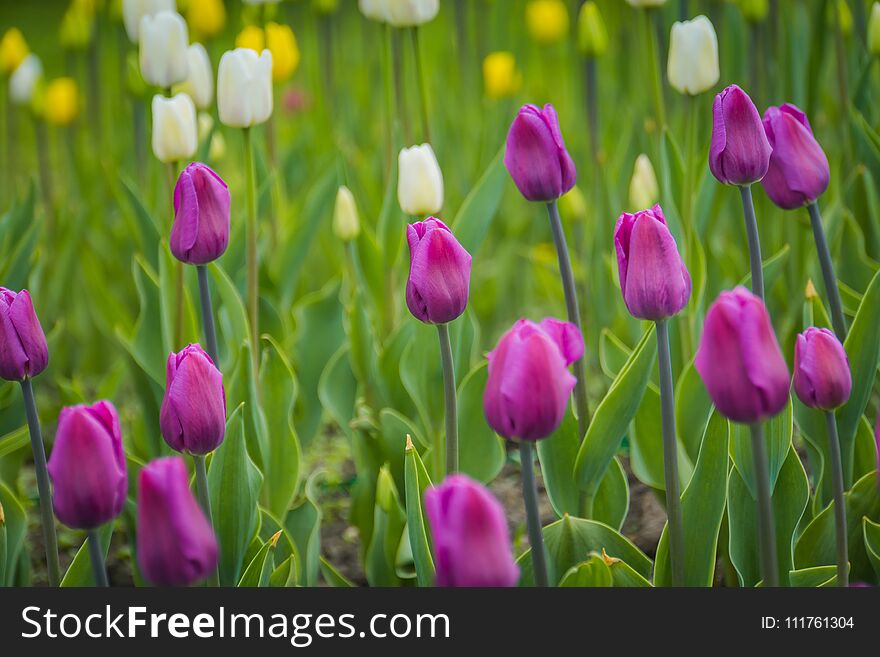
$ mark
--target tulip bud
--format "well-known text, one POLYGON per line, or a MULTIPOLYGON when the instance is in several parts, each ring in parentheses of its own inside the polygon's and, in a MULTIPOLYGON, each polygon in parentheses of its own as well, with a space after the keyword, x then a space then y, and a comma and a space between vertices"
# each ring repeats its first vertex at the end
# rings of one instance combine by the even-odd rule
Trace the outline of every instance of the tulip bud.
POLYGON ((244 128, 263 123, 272 115, 273 104, 272 77, 272 53, 265 49, 258 55, 252 50, 243 48, 225 52, 221 59, 218 73, 217 102, 220 121, 228 126, 244 128))
POLYGON ((829 25, 834 25, 836 21, 841 34, 844 38, 851 36, 853 29, 854 19, 847 0, 833 0, 827 4, 827 12, 828 16, 827 21, 829 25))
POLYGON ((176 259, 189 264, 199 265, 211 262, 222 256, 228 246, 230 230, 230 195, 226 182, 207 165, 193 161, 179 175, 174 192, 174 203, 175 215, 170 238, 170 248, 176 259))
POLYGON ((0 378, 11 381, 19 381, 39 375, 48 365, 48 349, 44 333, 34 309, 29 293, 26 289, 16 293, 6 288, 0 287, 0 378))
POLYGON ((175 162, 187 160, 194 156, 198 145, 195 107, 192 100, 187 94, 180 93, 171 98, 155 95, 152 102, 153 125, 152 130, 152 146, 154 154, 162 163, 175 162))
POLYGON ((750 22, 755 23, 762 22, 766 17, 769 11, 769 0, 739 0, 739 5, 745 19, 750 22))
POLYGON ((679 92, 691 95, 697 95, 712 88, 718 81, 720 77, 717 35, 713 25, 707 17, 701 15, 692 20, 674 23, 671 29, 667 73, 670 85, 679 92))
POLYGON ((413 216, 422 216, 440 212, 443 206, 444 194, 443 176, 436 157, 430 144, 425 144, 404 148, 399 152, 398 167, 398 187, 397 191, 399 204, 404 213, 413 216))
POLYGON ((767 172, 772 150, 765 133, 759 113, 748 95, 736 85, 730 85, 716 96, 713 107, 713 124, 712 139, 709 154, 709 167, 714 176, 722 183, 742 186, 749 185, 762 179, 767 172))
POLYGON ((444 324, 457 318, 464 312, 468 299, 472 256, 460 245, 446 225, 438 219, 431 217, 424 221, 408 225, 407 236, 411 259, 410 270, 406 288, 406 303, 411 313, 420 321, 431 324, 444 324))
POLYGON ((530 0, 526 6, 526 24, 530 37, 538 44, 547 45, 558 42, 565 38, 569 28, 569 18, 567 8, 563 0, 530 0))
POLYGON ((188 72, 187 48, 189 43, 187 26, 182 16, 172 11, 161 11, 154 15, 142 17, 139 29, 139 62, 142 76, 146 82, 157 87, 166 88, 186 80, 188 72))
POLYGON ((45 88, 45 117, 48 123, 58 126, 65 126, 71 124, 76 118, 79 112, 80 105, 78 88, 74 79, 69 77, 62 77, 51 81, 45 88))
POLYGON ((439 10, 439 0, 386 0, 387 8, 386 21, 391 25, 397 28, 418 26, 427 23, 435 18, 439 10))
POLYGON ((814 137, 807 116, 794 105, 787 103, 778 107, 768 107, 763 118, 763 125, 772 150, 767 173, 762 180, 762 185, 772 201, 782 209, 792 209, 806 205, 814 201, 826 190, 830 180, 829 164, 824 152, 814 137))
POLYGON ((123 22, 129 39, 134 43, 138 43, 141 20, 144 16, 152 16, 162 11, 175 11, 176 7, 176 0, 123 0, 122 9, 123 22))
POLYGON ((333 229, 336 237, 345 242, 351 241, 357 238, 360 232, 360 224, 357 207, 353 194, 348 187, 343 185, 338 190, 335 203, 333 219, 333 229))
POLYGON ((226 12, 223 0, 189 0, 186 16, 187 22, 191 30, 198 39, 209 39, 221 33, 226 23, 226 12))
POLYGON ((722 292, 710 308, 705 319, 702 336, 695 360, 695 366, 717 410, 728 419, 745 424, 753 424, 777 415, 787 405, 789 390, 789 373, 763 301, 743 287, 730 291, 722 292))
POLYGON ((388 18, 388 10, 389 0, 358 0, 359 11, 368 19, 380 22, 386 22, 388 18))
POLYGON ((635 210, 654 206, 659 199, 659 186, 653 166, 648 156, 642 152, 636 159, 629 189, 629 203, 631 208, 635 210))
POLYGON ((29 54, 25 58, 12 74, 9 80, 9 93, 13 102, 18 105, 26 105, 30 104, 34 97, 35 91, 43 77, 43 67, 40 59, 35 54, 29 54))
POLYGON ((519 579, 519 571, 513 558, 511 544, 503 507, 486 488, 463 474, 448 475, 440 485, 428 488, 424 495, 424 502, 433 540, 436 571, 436 586, 441 587, 513 587, 519 579))
POLYGON ((272 53, 272 80, 277 81, 282 81, 291 77, 298 67, 300 60, 300 53, 295 35, 290 26, 271 22, 266 25, 265 32, 266 48, 272 53))
POLYGON ((519 91, 522 83, 522 77, 516 66, 516 62, 513 54, 505 51, 489 53, 483 61, 483 72, 485 92, 488 98, 497 99, 511 97, 519 91))
POLYGON ((109 401, 100 401, 91 406, 80 405, 63 408, 60 414, 54 444, 48 464, 48 470, 53 486, 53 503, 56 516, 67 526, 79 529, 94 529, 119 515, 125 503, 127 492, 127 476, 120 424, 115 407, 109 401))
POLYGON ((642 8, 658 7, 664 5, 666 2, 666 0, 627 0, 628 4, 634 7, 644 7, 642 8))
POLYGON ((513 122, 507 136, 504 163, 520 192, 527 200, 546 202, 554 200, 569 190, 576 183, 576 168, 566 149, 559 126, 558 117, 552 105, 546 104, 543 109, 533 105, 526 105, 521 108, 513 122))
POLYGON ((830 411, 843 405, 849 398, 852 386, 852 379, 847 355, 844 348, 832 331, 825 328, 810 328, 796 337, 793 384, 795 392, 802 403, 806 406, 830 411))
POLYGON ((21 32, 18 28, 13 27, 8 29, 0 40, 0 73, 8 75, 14 72, 29 54, 28 46, 21 32))
POLYGON ((176 87, 177 91, 185 93, 190 96, 197 108, 203 110, 208 109, 212 103, 214 90, 213 71, 207 51, 202 44, 194 43, 189 46, 186 51, 187 69, 187 78, 176 87))
POLYGON ((562 422, 576 380, 567 367, 584 355, 584 343, 580 330, 573 324, 546 317, 539 325, 522 318, 500 339, 495 349, 488 354, 488 378, 484 394, 483 405, 488 424, 501 436, 522 440, 539 440, 552 434, 562 422))
POLYGON ((216 568, 218 561, 218 544, 212 528, 189 488, 189 479, 185 463, 181 457, 163 457, 155 460, 144 466, 139 475, 138 506, 137 557, 141 571, 148 581, 156 585, 173 586, 187 586, 205 578, 216 568))
POLYGON ((607 51, 608 43, 608 36, 605 24, 598 6, 594 1, 590 0, 581 5, 578 20, 578 46, 582 54, 587 57, 600 57, 607 51))
POLYGON ((620 216, 615 228, 614 241, 617 257, 620 286, 627 309, 636 318, 655 321, 667 318, 676 314, 687 305, 692 291, 690 275, 678 251, 676 243, 668 228, 661 207, 656 204, 652 209, 640 211, 634 214, 625 213, 620 216))
POLYGON ((871 54, 875 56, 880 56, 880 2, 874 2, 872 6, 869 20, 867 37, 868 45, 868 49, 871 54))
POLYGON ((166 388, 160 411, 160 429, 167 444, 175 450, 192 454, 203 455, 215 450, 223 442, 226 420, 226 400, 221 373, 206 352, 198 344, 191 344, 179 352, 169 354, 166 367, 166 388))
POLYGON ((339 4, 339 0, 312 0, 312 5, 317 13, 326 15, 334 13, 338 10, 339 4))
POLYGON ((94 14, 86 10, 78 8, 76 4, 72 4, 63 15, 59 31, 59 43, 65 50, 86 50, 91 42, 95 23, 94 14))

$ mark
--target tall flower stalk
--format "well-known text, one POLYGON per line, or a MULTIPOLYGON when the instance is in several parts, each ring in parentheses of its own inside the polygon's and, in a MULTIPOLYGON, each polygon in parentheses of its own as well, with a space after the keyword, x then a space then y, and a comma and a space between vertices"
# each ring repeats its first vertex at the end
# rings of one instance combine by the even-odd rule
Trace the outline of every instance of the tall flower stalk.
POLYGON ((839 340, 844 341, 847 335, 847 325, 843 311, 842 302, 827 240, 817 202, 813 201, 807 206, 811 222, 811 226, 816 247, 824 284, 830 307, 832 324, 836 335, 839 340))

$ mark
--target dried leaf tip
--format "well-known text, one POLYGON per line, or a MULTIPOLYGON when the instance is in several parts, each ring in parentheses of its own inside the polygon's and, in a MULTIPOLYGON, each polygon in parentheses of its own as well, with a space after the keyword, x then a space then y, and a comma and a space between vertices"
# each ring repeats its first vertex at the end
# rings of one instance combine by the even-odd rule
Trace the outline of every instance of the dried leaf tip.
POLYGON ((608 555, 604 548, 602 548, 602 558, 606 565, 610 566, 621 561, 619 558, 612 557, 608 555))
POLYGON ((817 298, 818 294, 816 289, 813 283, 812 279, 808 279, 805 290, 805 298, 811 300, 817 298))
POLYGON ((270 548, 275 548, 282 534, 283 530, 280 530, 274 534, 269 540, 269 544, 270 548))
POLYGON ((2 503, 0 503, 0 526, 4 526, 6 521, 5 520, 5 514, 3 508, 2 503))
POLYGON ((406 434, 406 444, 405 449, 406 451, 410 451, 414 449, 414 445, 410 434, 406 434))

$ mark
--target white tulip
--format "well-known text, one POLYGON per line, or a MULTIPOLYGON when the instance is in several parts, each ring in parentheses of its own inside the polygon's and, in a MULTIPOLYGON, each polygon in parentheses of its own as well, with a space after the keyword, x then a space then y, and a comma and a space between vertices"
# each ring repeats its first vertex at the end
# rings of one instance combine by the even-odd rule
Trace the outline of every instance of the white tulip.
POLYGON ((628 4, 635 7, 658 7, 664 5, 666 2, 666 0, 627 0, 628 4))
POLYGON ((187 50, 189 42, 187 25, 182 16, 172 11, 161 11, 151 16, 144 16, 141 20, 139 31, 140 40, 139 60, 142 77, 149 84, 163 88, 169 88, 173 85, 185 81, 188 73, 187 50))
POLYGON ((659 201, 659 187, 655 172, 651 162, 647 155, 643 153, 637 157, 629 187, 629 203, 633 212, 639 211, 650 208, 659 201))
POLYGON ((720 77, 717 36, 713 24, 706 16, 701 15, 692 20, 674 23, 671 30, 667 73, 670 85, 681 93, 696 95, 712 88, 718 81, 720 77))
POLYGON ((176 11, 176 0, 123 0, 122 7, 123 21, 128 37, 133 43, 137 43, 139 39, 139 30, 142 17, 147 15, 151 16, 161 11, 176 11))
POLYGON ((398 168, 398 201, 404 213, 414 216, 422 216, 437 213, 441 210, 444 198, 443 176, 432 148, 428 143, 400 150, 398 168))
POLYGON ((186 55, 188 70, 187 78, 178 86, 178 90, 188 94, 193 100, 198 109, 206 109, 212 104, 214 88, 213 73, 208 53, 202 44, 194 43, 187 48, 186 55))
POLYGON ((223 54, 219 66, 217 86, 217 102, 220 121, 227 126, 244 128, 263 123, 271 116, 273 108, 272 73, 272 56, 270 50, 265 50, 258 56, 256 52, 248 48, 237 48, 223 54))
POLYGON ((198 146, 196 111, 193 101, 187 94, 179 93, 170 99, 158 94, 153 97, 152 104, 153 123, 152 128, 152 146, 155 157, 163 162, 179 162, 189 160, 195 155, 198 146))
POLYGON ((335 236, 343 241, 350 241, 356 238, 360 231, 360 227, 359 216, 355 199, 352 193, 348 187, 343 185, 338 190, 335 203, 333 219, 333 228, 335 236))
POLYGON ((434 19, 439 11, 439 0, 386 0, 387 22, 395 27, 409 27, 421 25, 434 19))
POLYGON ((387 22, 389 15, 389 4, 390 0, 359 0, 358 4, 361 13, 368 19, 380 22, 387 22))
POLYGON ((34 92, 43 75, 43 69, 41 61, 35 54, 29 54, 18 66, 9 78, 9 91, 11 99, 15 104, 22 105, 29 104, 33 98, 34 92))

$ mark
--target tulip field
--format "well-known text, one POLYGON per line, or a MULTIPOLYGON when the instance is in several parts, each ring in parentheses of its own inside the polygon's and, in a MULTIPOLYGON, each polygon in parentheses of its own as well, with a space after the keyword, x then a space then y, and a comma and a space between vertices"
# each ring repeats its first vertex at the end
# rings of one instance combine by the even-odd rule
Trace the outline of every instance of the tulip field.
POLYGON ((841 0, 41 0, 0 6, 0 586, 445 587, 871 587, 880 585, 880 2, 841 0))

